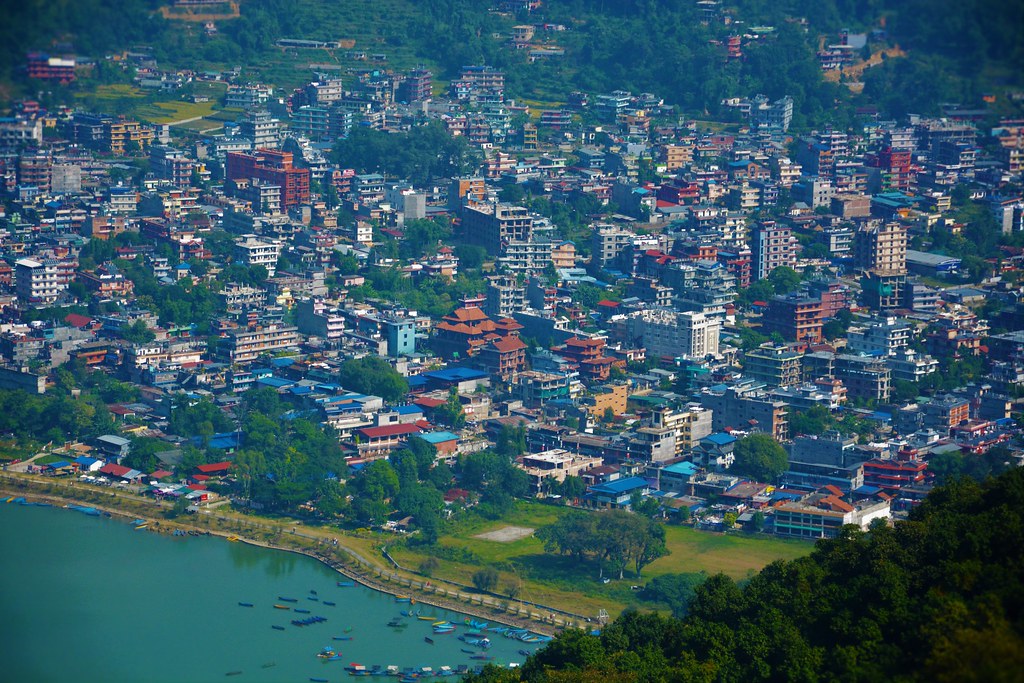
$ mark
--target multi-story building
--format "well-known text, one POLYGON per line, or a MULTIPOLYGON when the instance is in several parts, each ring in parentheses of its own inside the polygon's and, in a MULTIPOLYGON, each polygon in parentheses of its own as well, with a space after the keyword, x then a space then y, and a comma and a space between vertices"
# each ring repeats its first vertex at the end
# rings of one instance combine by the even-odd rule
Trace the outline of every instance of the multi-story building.
POLYGON ((76 61, 74 57, 59 57, 37 52, 32 52, 27 55, 27 70, 29 78, 58 81, 65 84, 72 82, 76 79, 75 71, 76 61))
POLYGON ((765 221, 757 225, 752 235, 752 280, 756 281, 767 277, 777 267, 793 267, 796 261, 795 240, 789 227, 779 226, 773 221, 765 221))
POLYGON ((275 275, 276 267, 282 251, 282 242, 275 240, 267 240, 260 238, 255 235, 250 234, 241 236, 234 244, 234 258, 250 267, 259 265, 265 267, 270 277, 275 275))
POLYGON ((826 352, 805 353, 803 364, 804 379, 814 380, 824 377, 839 379, 847 388, 850 397, 881 402, 889 401, 891 386, 891 372, 884 359, 846 354, 834 354, 826 352))
POLYGON ((900 307, 904 296, 903 292, 906 282, 907 234, 905 226, 892 222, 886 224, 869 226, 857 231, 854 242, 855 266, 865 273, 862 286, 867 304, 873 308, 885 310, 900 307))
POLYGON ((677 456, 693 448, 704 438, 711 434, 713 420, 712 411, 695 404, 691 404, 681 409, 676 409, 666 406, 661 406, 652 410, 651 426, 657 429, 669 429, 675 432, 675 447, 677 456))
POLYGON ((846 525, 852 524, 866 530, 875 519, 887 519, 890 514, 890 503, 888 499, 881 501, 866 500, 859 502, 852 502, 844 498, 843 490, 830 485, 798 501, 789 502, 775 508, 775 527, 777 535, 812 539, 837 537, 846 525))
POLYGON ((240 136, 252 142, 252 148, 259 150, 274 150, 280 146, 280 121, 272 116, 267 110, 260 111, 254 110, 249 112, 239 120, 238 127, 240 136))
POLYGON ((627 320, 627 334, 630 339, 637 340, 645 347, 648 355, 654 357, 700 359, 718 355, 719 347, 720 321, 699 312, 678 312, 661 309, 646 309, 632 314, 627 320))
POLYGON ((273 95, 273 88, 267 85, 250 83, 245 85, 237 84, 229 84, 225 97, 225 107, 246 110, 264 107, 273 95))
POLYGON ((571 379, 569 374, 560 374, 531 371, 521 372, 517 378, 518 384, 518 394, 524 405, 529 408, 538 408, 549 401, 558 400, 567 400, 570 396, 571 379))
POLYGON ((31 306, 48 305, 54 303, 67 288, 69 282, 56 261, 48 260, 39 261, 26 258, 15 261, 15 283, 19 301, 24 304, 31 306))
POLYGON ((490 276, 488 280, 486 295, 485 312, 492 317, 510 317, 515 313, 524 310, 526 306, 525 289, 517 282, 516 278, 508 276, 490 276))
POLYGON ((700 395, 700 404, 711 410, 713 415, 713 428, 716 432, 731 429, 747 431, 758 431, 769 434, 781 442, 788 437, 788 410, 786 404, 767 395, 756 382, 745 382, 719 390, 707 390, 700 395))
POLYGON ((854 353, 860 353, 870 355, 893 356, 903 349, 907 348, 910 340, 912 328, 911 324, 905 320, 889 316, 884 318, 870 321, 864 324, 852 326, 847 330, 848 350, 854 353))
POLYGON ((218 354, 228 362, 234 364, 242 364, 251 362, 258 359, 262 354, 273 354, 279 351, 298 347, 302 341, 296 327, 285 325, 270 325, 265 327, 243 328, 228 331, 218 346, 218 354))
POLYGON ((286 211, 293 207, 310 203, 310 170, 293 167, 293 154, 286 152, 280 152, 268 149, 259 149, 252 154, 229 152, 226 157, 226 178, 232 181, 257 179, 266 183, 280 187, 281 202, 280 211, 286 211))
POLYGON ((609 378, 614 359, 604 356, 604 349, 606 344, 604 339, 589 339, 574 337, 567 340, 563 346, 551 350, 565 358, 572 364, 576 366, 582 379, 589 381, 604 381, 609 378))
POLYGON ((191 177, 194 163, 181 151, 165 145, 151 145, 149 151, 150 170, 159 178, 166 180, 179 187, 188 187, 191 183, 191 177))
POLYGON ((527 208, 507 204, 494 204, 467 205, 462 208, 462 230, 464 238, 468 243, 484 247, 492 255, 500 255, 504 246, 511 242, 530 242, 533 230, 533 217, 527 208))
POLYGON ((104 139, 106 148, 111 154, 122 155, 133 149, 137 151, 145 151, 156 137, 153 129, 136 121, 107 119, 103 122, 104 139))
POLYGON ((592 260, 601 268, 605 268, 617 260, 626 249, 631 246, 635 235, 631 232, 612 225, 594 225, 592 236, 592 260))
POLYGON ((530 479, 531 486, 535 492, 540 492, 551 481, 563 482, 567 476, 578 476, 587 470, 601 465, 603 461, 601 458, 571 453, 563 449, 552 449, 541 452, 522 456, 516 462, 517 466, 526 472, 530 479))
POLYGON ((407 73, 398 88, 398 100, 410 103, 431 99, 433 95, 432 90, 432 72, 422 68, 416 68, 407 73))
POLYGON ((36 187, 40 193, 45 195, 50 193, 52 176, 52 157, 44 152, 22 154, 18 160, 18 182, 21 187, 36 187))
POLYGON ((909 347, 904 347, 897 350, 885 361, 891 371, 891 377, 893 381, 899 380, 918 383, 923 377, 939 370, 939 364, 937 360, 926 354, 922 354, 909 347))
POLYGON ((784 387, 796 385, 802 381, 801 366, 801 354, 784 345, 776 345, 769 342, 762 345, 758 348, 745 353, 743 363, 744 375, 763 382, 774 387, 784 387))
POLYGON ((833 485, 847 493, 863 485, 863 463, 868 456, 856 448, 856 439, 851 436, 844 436, 837 432, 827 432, 822 435, 796 435, 789 449, 789 469, 783 476, 783 480, 786 485, 817 487, 833 485))
POLYGON ((763 329, 767 332, 779 332, 785 340, 813 344, 821 342, 824 319, 821 299, 800 293, 784 296, 776 296, 769 300, 763 319, 763 329))
POLYGON ((343 337, 346 330, 346 321, 344 312, 338 308, 329 306, 322 298, 308 298, 296 301, 296 321, 298 330, 303 334, 316 336, 331 342, 339 342, 343 337))

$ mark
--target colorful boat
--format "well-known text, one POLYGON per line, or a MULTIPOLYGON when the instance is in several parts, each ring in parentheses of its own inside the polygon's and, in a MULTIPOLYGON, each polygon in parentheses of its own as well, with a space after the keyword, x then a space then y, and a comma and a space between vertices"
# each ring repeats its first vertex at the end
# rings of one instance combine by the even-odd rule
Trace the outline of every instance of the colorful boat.
POLYGON ((408 596, 399 595, 395 596, 395 602, 406 603, 410 603, 412 599, 408 596))
POLYGON ((355 585, 353 581, 339 581, 335 584, 339 587, 352 587, 355 585))
POLYGON ((289 610, 292 609, 288 606, 277 604, 272 605, 276 609, 285 610, 289 610))

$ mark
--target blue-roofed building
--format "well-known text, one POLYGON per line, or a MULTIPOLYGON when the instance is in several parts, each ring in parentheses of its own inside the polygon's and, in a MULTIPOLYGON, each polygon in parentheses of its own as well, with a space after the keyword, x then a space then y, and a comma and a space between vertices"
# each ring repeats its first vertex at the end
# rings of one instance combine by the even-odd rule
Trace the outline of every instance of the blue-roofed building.
POLYGON ((437 459, 450 462, 454 460, 457 451, 459 438, 458 435, 448 431, 437 431, 428 433, 418 434, 411 438, 419 438, 435 447, 437 459))
POLYGON ((480 385, 489 386, 489 376, 487 372, 472 368, 461 366, 454 366, 439 370, 422 373, 419 377, 423 377, 426 381, 426 388, 430 390, 455 388, 460 392, 470 393, 476 390, 480 385))
POLYGON ((629 509, 632 496, 636 493, 644 496, 650 492, 650 484, 646 479, 639 477, 631 477, 589 486, 583 502, 590 507, 601 508, 618 508, 629 509))
POLYGON ((665 492, 685 493, 689 491, 689 483, 692 477, 699 471, 699 467, 691 462, 683 461, 660 468, 659 473, 658 486, 660 491, 665 492))
POLYGON ((100 469, 103 465, 103 461, 87 456, 78 456, 74 461, 80 472, 91 472, 100 469))
POLYGON ((264 377, 257 380, 256 384, 274 389, 283 389, 295 385, 294 381, 271 376, 272 377, 264 377))

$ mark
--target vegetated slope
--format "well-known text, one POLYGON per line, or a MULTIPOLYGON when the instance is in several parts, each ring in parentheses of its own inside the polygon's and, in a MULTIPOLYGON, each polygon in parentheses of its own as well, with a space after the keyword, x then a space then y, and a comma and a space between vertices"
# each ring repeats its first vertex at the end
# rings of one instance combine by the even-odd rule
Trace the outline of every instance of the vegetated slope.
POLYGON ((519 672, 487 671, 470 681, 778 681, 842 680, 847 681, 1020 681, 1024 670, 1024 470, 1018 468, 982 484, 963 479, 934 491, 906 522, 864 533, 853 530, 838 539, 820 542, 809 557, 771 564, 742 588, 723 575, 714 576, 698 589, 685 619, 680 619, 628 612, 597 636, 576 632, 564 634, 533 656, 519 672))
POLYGON ((940 0, 940 8, 928 0, 832 0, 736 0, 720 7, 733 21, 705 20, 696 2, 673 0, 546 0, 538 11, 516 15, 499 13, 474 0, 266 0, 242 2, 240 18, 218 22, 218 33, 209 36, 194 23, 165 20, 157 11, 159 0, 129 0, 112 5, 94 0, 43 2, 11 3, 0 29, 0 82, 15 78, 26 51, 65 42, 78 54, 96 57, 137 44, 149 45, 162 66, 201 69, 243 65, 252 74, 287 90, 312 76, 311 64, 334 64, 342 75, 348 67, 405 69, 420 63, 432 69, 439 84, 457 76, 461 65, 486 64, 505 70, 509 96, 556 104, 571 90, 598 92, 619 89, 654 93, 691 114, 723 115, 722 98, 763 93, 773 98, 789 95, 795 99, 794 127, 849 124, 852 103, 863 103, 839 84, 825 81, 814 57, 819 35, 835 35, 842 27, 857 31, 885 27, 889 41, 907 49, 908 58, 890 60, 866 73, 866 98, 895 113, 935 111, 940 100, 975 100, 991 85, 1021 80, 1018 66, 1024 59, 1024 3, 995 0, 940 0), (564 49, 564 55, 530 62, 529 50, 515 49, 509 42, 511 26, 522 23, 563 25, 567 31, 537 31, 531 44, 564 49), (282 37, 354 41, 354 52, 387 55, 386 63, 351 60, 348 50, 282 50, 275 42, 282 37), (725 42, 731 35, 743 35, 742 59, 728 59, 725 42), (759 25, 773 27, 769 32, 752 30, 759 25))

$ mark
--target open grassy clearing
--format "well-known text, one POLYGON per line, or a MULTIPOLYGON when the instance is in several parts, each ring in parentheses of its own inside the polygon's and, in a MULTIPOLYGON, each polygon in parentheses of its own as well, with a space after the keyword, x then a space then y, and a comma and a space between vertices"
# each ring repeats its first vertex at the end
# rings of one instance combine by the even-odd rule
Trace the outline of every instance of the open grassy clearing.
MULTIPOLYGON (((665 574, 705 572, 709 574, 722 572, 736 579, 745 578, 775 560, 796 558, 810 553, 814 546, 803 542, 740 534, 717 534, 676 526, 666 526, 666 541, 671 553, 646 567, 638 580, 628 569, 623 581, 601 582, 598 563, 545 552, 543 543, 532 534, 511 540, 488 540, 480 535, 510 536, 507 527, 542 528, 570 511, 564 508, 521 501, 509 514, 497 521, 478 519, 466 522, 439 539, 438 566, 433 575, 471 586, 473 574, 482 567, 491 566, 499 570, 500 576, 497 592, 507 594, 509 586, 520 586, 520 598, 583 614, 596 614, 602 608, 613 614, 630 605, 651 608, 631 586, 665 574)), ((389 548, 389 552, 403 567, 415 571, 430 554, 426 549, 400 544, 389 548)))
POLYGON ((215 102, 202 102, 196 103, 177 100, 173 101, 158 102, 145 105, 136 109, 135 114, 138 118, 157 124, 164 124, 199 117, 203 117, 214 113, 215 102))

